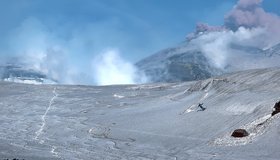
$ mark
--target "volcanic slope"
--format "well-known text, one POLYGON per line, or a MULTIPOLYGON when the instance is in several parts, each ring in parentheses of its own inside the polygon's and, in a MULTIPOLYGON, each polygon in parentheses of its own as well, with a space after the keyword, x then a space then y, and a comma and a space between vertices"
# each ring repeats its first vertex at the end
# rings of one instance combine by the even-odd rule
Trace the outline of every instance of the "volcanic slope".
POLYGON ((0 158, 37 159, 148 159, 173 160, 180 159, 199 160, 218 159, 233 160, 237 159, 250 160, 261 159, 274 160, 279 159, 280 115, 271 116, 274 104, 280 100, 280 68, 272 68, 239 72, 200 81, 180 83, 110 86, 70 86, 48 85, 34 85, 0 82, 0 143, 0 158), (245 129, 250 135, 242 138, 231 138, 232 131, 239 128, 245 129), (207 110, 201 111, 196 106, 201 102, 207 110))
POLYGON ((187 81, 202 80, 227 73, 252 69, 268 68, 273 67, 279 67, 280 53, 280 44, 275 45, 266 49, 262 49, 254 47, 233 43, 228 46, 231 52, 228 53, 221 57, 214 56, 217 51, 211 53, 209 50, 203 51, 195 42, 189 41, 191 42, 183 42, 174 47, 169 48, 158 52, 136 63, 136 65, 141 72, 145 73, 148 78, 150 82, 182 82, 187 81), (225 60, 220 62, 215 59, 223 59, 225 60), (225 65, 222 68, 221 64, 225 65))

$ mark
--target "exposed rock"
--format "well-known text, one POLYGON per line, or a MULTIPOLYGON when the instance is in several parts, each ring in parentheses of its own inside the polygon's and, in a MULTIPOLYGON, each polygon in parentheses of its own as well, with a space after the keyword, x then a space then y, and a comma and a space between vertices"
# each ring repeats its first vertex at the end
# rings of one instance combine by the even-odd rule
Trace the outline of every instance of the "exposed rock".
POLYGON ((274 115, 279 113, 280 111, 280 101, 278 102, 274 105, 274 110, 271 115, 274 116, 274 115))
POLYGON ((249 135, 249 133, 244 129, 238 129, 234 130, 234 131, 231 136, 234 137, 245 137, 249 135))

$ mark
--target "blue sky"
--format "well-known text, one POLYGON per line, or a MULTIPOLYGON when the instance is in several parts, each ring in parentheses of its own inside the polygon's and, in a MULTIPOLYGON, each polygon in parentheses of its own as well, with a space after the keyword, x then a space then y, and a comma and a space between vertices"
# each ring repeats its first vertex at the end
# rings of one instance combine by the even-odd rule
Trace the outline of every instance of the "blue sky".
MULTIPOLYGON (((238 0, 0 0, 0 17, 1 21, 0 30, 2 37, 0 41, 1 54, 5 54, 5 48, 7 46, 7 39, 11 41, 17 38, 16 31, 24 25, 31 25, 28 31, 36 31, 37 27, 56 38, 53 43, 68 43, 69 48, 73 57, 86 59, 108 48, 113 48, 118 49, 124 58, 130 61, 135 62, 162 49, 172 46, 183 41, 187 34, 193 31, 197 22, 204 22, 213 25, 222 25, 224 16, 235 4, 238 0)), ((263 6, 265 10, 280 14, 279 8, 280 4, 280 0, 264 0, 263 6)), ((38 34, 36 32, 30 35, 38 34)), ((28 38, 32 39, 32 35, 28 38)), ((10 51, 9 54, 14 54, 10 51)))

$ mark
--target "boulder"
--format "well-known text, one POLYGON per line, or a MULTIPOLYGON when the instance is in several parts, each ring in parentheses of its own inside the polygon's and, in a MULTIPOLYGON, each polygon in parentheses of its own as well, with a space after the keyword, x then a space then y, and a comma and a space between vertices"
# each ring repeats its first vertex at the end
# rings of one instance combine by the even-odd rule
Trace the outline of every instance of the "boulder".
POLYGON ((279 113, 280 111, 280 101, 276 103, 275 102, 274 109, 274 110, 271 115, 273 116, 279 113))
POLYGON ((238 129, 234 130, 234 131, 231 136, 234 137, 245 137, 249 135, 249 133, 244 129, 238 129))

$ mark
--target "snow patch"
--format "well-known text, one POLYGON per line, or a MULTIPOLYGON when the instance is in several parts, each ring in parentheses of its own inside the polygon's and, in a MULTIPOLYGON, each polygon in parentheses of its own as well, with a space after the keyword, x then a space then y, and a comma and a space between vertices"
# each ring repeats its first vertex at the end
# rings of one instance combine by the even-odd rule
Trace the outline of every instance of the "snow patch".
POLYGON ((227 134, 220 137, 216 139, 212 142, 210 142, 210 144, 222 146, 234 146, 245 145, 249 143, 252 143, 253 140, 259 136, 265 133, 270 126, 274 119, 278 117, 274 116, 276 117, 271 117, 271 114, 269 114, 259 118, 252 122, 240 127, 241 128, 245 129, 249 134, 249 136, 240 138, 236 138, 231 136, 231 133, 227 133, 227 134))
POLYGON ((120 95, 116 94, 114 94, 113 97, 121 99, 125 97, 125 96, 120 95))

